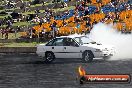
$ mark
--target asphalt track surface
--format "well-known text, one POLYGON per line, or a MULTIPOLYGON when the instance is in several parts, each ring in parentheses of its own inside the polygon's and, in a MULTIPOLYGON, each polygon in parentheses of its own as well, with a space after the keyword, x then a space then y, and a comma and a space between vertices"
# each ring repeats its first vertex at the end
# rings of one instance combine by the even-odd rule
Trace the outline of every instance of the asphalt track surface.
POLYGON ((47 64, 43 63, 43 60, 38 58, 36 55, 32 54, 33 55, 0 55, 0 88, 132 88, 132 83, 128 84, 86 84, 80 85, 76 78, 77 78, 78 72, 78 67, 81 66, 86 70, 87 74, 128 74, 132 75, 132 59, 130 60, 125 60, 109 61, 105 61, 101 59, 97 59, 95 60, 91 63, 83 63, 78 59, 57 59, 51 64, 47 64))

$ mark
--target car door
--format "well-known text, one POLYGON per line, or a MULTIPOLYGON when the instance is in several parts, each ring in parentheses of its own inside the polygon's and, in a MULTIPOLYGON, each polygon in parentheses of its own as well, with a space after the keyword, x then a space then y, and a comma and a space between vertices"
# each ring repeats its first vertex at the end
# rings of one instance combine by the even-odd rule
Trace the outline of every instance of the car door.
POLYGON ((80 48, 81 48, 79 44, 73 39, 71 38, 67 38, 67 40, 65 40, 64 47, 64 52, 66 53, 66 57, 69 58, 81 58, 82 52, 80 48))
POLYGON ((64 38, 55 38, 55 39, 48 43, 46 46, 47 50, 46 48, 47 51, 52 51, 54 54, 56 58, 61 58, 66 56, 64 52, 63 39, 64 38))

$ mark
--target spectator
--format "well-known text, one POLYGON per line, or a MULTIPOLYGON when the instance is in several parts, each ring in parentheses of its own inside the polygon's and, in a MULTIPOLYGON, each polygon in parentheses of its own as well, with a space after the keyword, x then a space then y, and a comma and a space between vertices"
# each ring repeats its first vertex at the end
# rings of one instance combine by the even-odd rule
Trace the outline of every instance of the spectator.
POLYGON ((22 1, 20 8, 20 9, 24 9, 25 7, 25 5, 22 1))
POLYGON ((84 16, 85 14, 85 16, 89 14, 89 10, 88 7, 85 7, 84 16))
POLYGON ((6 29, 5 32, 5 39, 8 39, 8 29, 6 29))
POLYGON ((66 7, 64 6, 64 2, 61 2, 61 8, 62 8, 66 7))
POLYGON ((126 10, 131 10, 130 4, 129 3, 126 7, 126 10))
POLYGON ((52 31, 53 35, 53 37, 56 37, 56 33, 57 29, 56 31, 57 26, 56 28, 57 24, 57 22, 56 24, 55 20, 51 26, 52 31))
POLYGON ((88 29, 90 30, 91 29, 91 25, 90 21, 86 21, 86 27, 90 28, 88 29))
POLYGON ((12 25, 12 24, 11 20, 8 20, 7 23, 8 27, 11 27, 12 25))
POLYGON ((95 13, 99 14, 100 12, 100 10, 98 6, 95 11, 95 13))
POLYGON ((2 21, 0 21, 0 27, 2 25, 2 21))
POLYGON ((91 0, 84 0, 84 2, 91 4, 91 0))
POLYGON ((47 21, 48 20, 44 17, 45 18, 42 18, 43 23, 46 23, 47 21))
POLYGON ((39 4, 40 2, 40 0, 33 0, 33 4, 36 5, 34 4, 39 4))
POLYGON ((102 0, 96 0, 97 3, 102 3, 102 0))
POLYGON ((76 27, 77 28, 79 29, 80 27, 80 23, 78 21, 76 27))
POLYGON ((5 31, 3 30, 5 29, 1 29, 2 39, 3 39, 5 31))
POLYGON ((67 24, 63 18, 63 26, 66 26, 67 24))
POLYGON ((43 8, 44 7, 46 3, 47 2, 42 1, 43 6, 42 4, 43 8))

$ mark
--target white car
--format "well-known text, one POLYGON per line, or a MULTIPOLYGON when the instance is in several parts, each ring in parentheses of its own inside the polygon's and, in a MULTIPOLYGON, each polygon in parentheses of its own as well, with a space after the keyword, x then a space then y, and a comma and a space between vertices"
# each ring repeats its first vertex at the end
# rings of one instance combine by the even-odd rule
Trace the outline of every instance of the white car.
POLYGON ((65 36, 61 37, 57 37, 51 40, 47 43, 45 44, 41 44, 37 45, 37 50, 36 52, 38 56, 44 58, 45 62, 51 62, 56 58, 81 58, 82 60, 82 61, 86 62, 90 62, 94 59, 92 58, 108 57, 109 57, 114 54, 114 48, 112 47, 105 47, 104 45, 100 44, 97 43, 91 40, 86 36, 65 36))

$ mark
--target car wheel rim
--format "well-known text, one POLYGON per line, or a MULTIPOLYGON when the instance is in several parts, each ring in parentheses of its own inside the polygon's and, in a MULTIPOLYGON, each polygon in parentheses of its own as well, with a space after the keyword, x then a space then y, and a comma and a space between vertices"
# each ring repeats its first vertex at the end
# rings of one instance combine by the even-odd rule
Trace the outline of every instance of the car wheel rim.
POLYGON ((90 59, 89 55, 89 54, 90 53, 86 52, 85 57, 85 61, 89 61, 89 57, 90 59))
POLYGON ((47 59, 48 61, 52 61, 53 57, 51 53, 48 53, 47 55, 47 59))

